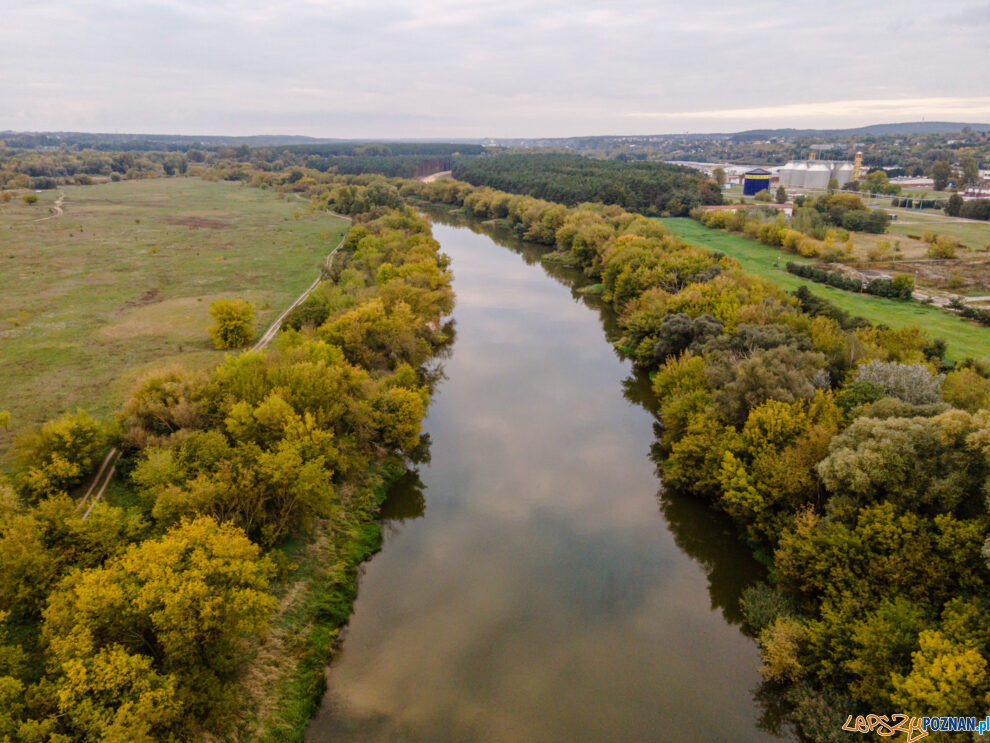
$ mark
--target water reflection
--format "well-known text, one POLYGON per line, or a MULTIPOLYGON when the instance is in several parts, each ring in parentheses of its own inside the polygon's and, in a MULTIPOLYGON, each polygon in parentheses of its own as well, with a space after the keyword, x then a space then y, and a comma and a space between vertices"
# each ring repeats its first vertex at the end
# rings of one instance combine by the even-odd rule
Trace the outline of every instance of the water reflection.
POLYGON ((389 490, 386 498, 381 507, 379 518, 386 529, 395 524, 423 517, 426 510, 426 504, 424 492, 425 487, 417 470, 409 470, 396 481, 389 490))
MULTIPOLYGON (((575 291, 587 281, 560 266, 549 267, 555 278, 533 267, 544 251, 518 242, 509 231, 492 228, 496 240, 517 254, 494 246, 487 228, 470 221, 463 230, 438 217, 434 233, 454 262, 458 337, 425 425, 433 442, 432 461, 408 476, 399 501, 428 501, 430 517, 390 521, 402 529, 367 566, 343 648, 328 674, 328 694, 306 737, 313 741, 555 741, 770 740, 759 728, 751 689, 758 684, 758 655, 753 643, 727 622, 741 586, 759 574, 746 549, 711 525, 704 511, 657 509, 658 480, 648 453, 656 419, 643 408, 649 383, 602 340, 602 329, 615 321, 596 298, 575 291)), ((416 514, 418 507, 407 502, 399 512, 416 514)))

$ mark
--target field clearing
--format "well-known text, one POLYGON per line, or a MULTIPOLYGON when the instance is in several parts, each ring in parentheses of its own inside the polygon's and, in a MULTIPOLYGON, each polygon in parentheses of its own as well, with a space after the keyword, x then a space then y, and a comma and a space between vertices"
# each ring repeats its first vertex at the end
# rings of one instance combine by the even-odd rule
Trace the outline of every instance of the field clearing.
POLYGON ((915 302, 903 302, 844 291, 827 285, 815 283, 786 272, 784 266, 787 261, 806 262, 810 261, 764 245, 747 237, 709 228, 689 218, 673 218, 660 220, 674 233, 691 243, 724 253, 737 259, 744 269, 769 280, 788 291, 805 285, 817 295, 828 299, 852 314, 861 316, 875 323, 882 323, 895 328, 916 325, 925 330, 930 336, 943 338, 948 346, 948 357, 952 359, 975 358, 990 358, 990 329, 970 323, 933 307, 915 302))
MULTIPOLYGON (((953 221, 949 219, 940 219, 928 217, 911 225, 912 220, 898 212, 898 220, 890 224, 889 232, 901 235, 920 235, 927 230, 939 235, 954 238, 980 256, 985 256, 990 248, 990 222, 977 222, 953 221)), ((972 257, 974 253, 963 251, 959 253, 961 258, 972 257)))
POLYGON ((59 193, 43 192, 34 206, 17 199, 0 206, 0 409, 12 412, 11 431, 0 431, 0 463, 9 463, 9 444, 15 434, 78 406, 105 417, 119 406, 136 380, 148 370, 175 363, 204 369, 221 361, 224 353, 214 350, 208 336, 210 302, 220 297, 242 297, 257 304, 257 335, 315 279, 321 262, 346 231, 348 222, 330 215, 309 213, 304 203, 277 199, 274 193, 230 183, 213 183, 188 177, 63 187, 65 215, 43 221, 59 193))

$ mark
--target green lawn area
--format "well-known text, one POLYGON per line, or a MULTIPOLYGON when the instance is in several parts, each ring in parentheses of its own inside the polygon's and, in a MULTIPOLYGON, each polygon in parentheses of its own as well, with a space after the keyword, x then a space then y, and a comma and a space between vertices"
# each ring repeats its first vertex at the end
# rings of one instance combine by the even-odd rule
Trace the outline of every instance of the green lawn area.
POLYGON ((120 405, 137 379, 148 370, 168 364, 207 367, 222 361, 223 353, 213 349, 208 336, 210 302, 220 297, 241 297, 256 303, 258 336, 318 275, 319 265, 347 229, 347 221, 323 214, 311 214, 300 200, 280 200, 275 193, 232 183, 216 183, 190 178, 165 178, 63 188, 65 214, 45 221, 58 194, 45 191, 34 206, 17 199, 0 206, 0 409, 12 412, 11 431, 0 431, 0 464, 6 459, 12 435, 79 406, 105 418, 120 405))
POLYGON ((927 230, 936 234, 954 238, 963 244, 982 253, 990 247, 990 222, 983 223, 973 222, 958 222, 928 218, 922 223, 911 224, 912 220, 910 216, 905 216, 903 212, 898 212, 898 221, 892 222, 889 228, 889 232, 908 235, 920 235, 927 230))
POLYGON ((722 252, 737 259, 744 269, 769 280, 789 291, 803 285, 807 286, 817 295, 828 299, 852 314, 861 316, 875 323, 882 323, 895 328, 916 325, 925 330, 930 336, 943 338, 948 345, 948 356, 953 359, 972 358, 990 358, 990 329, 970 323, 936 308, 913 301, 905 302, 849 292, 803 279, 787 272, 784 267, 787 261, 806 261, 743 236, 709 228, 689 218, 670 218, 661 220, 673 233, 694 244, 722 252))

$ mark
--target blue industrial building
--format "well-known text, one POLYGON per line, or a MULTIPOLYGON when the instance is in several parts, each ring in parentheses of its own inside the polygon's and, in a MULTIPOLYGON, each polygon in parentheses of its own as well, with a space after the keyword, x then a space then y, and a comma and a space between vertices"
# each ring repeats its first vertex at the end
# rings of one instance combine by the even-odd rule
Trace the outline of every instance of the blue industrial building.
POLYGON ((771 183, 771 175, 770 171, 760 168, 744 172, 743 189, 743 195, 754 195, 763 190, 769 190, 771 183))

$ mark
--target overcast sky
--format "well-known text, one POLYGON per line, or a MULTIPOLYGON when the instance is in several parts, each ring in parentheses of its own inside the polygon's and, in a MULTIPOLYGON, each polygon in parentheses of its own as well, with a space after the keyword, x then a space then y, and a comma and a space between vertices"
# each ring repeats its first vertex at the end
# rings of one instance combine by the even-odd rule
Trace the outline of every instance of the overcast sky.
POLYGON ((744 2, 629 1, 415 0, 400 3, 380 0, 159 0, 62 0, 0 0, 0 129, 205 134, 303 134, 328 137, 502 137, 726 131, 760 127, 827 127, 914 120, 990 121, 990 2, 873 1, 748 0, 744 2))

